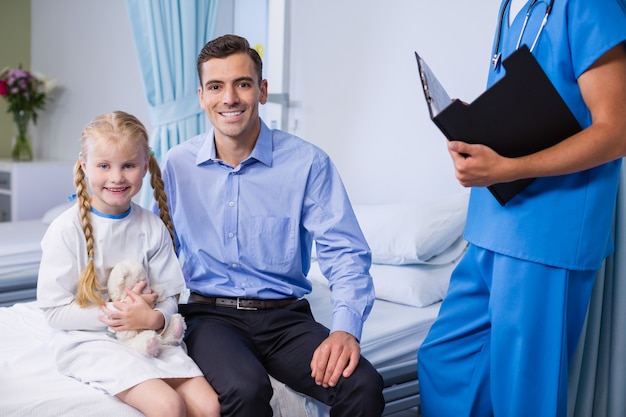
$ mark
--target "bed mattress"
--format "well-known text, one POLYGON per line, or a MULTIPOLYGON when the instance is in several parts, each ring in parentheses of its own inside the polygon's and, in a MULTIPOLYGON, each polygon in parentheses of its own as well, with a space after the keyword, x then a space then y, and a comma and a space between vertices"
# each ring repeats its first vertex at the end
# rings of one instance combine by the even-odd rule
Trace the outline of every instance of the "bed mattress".
MULTIPOLYGON (((377 368, 387 367, 392 365, 416 360, 416 354, 439 310, 440 302, 435 303, 425 307, 414 307, 377 299, 371 313, 367 319, 363 331, 361 343, 362 354, 377 368)), ((307 296, 311 304, 313 313, 317 321, 329 326, 331 321, 331 306, 329 289, 321 282, 313 282, 314 289, 311 294, 307 296)))
POLYGON ((30 267, 17 272, 13 272, 6 274, 0 274, 0 306, 10 306, 16 303, 31 301, 36 299, 36 291, 38 272, 38 266, 30 267))
POLYGON ((41 219, 12 222, 0 222, 0 306, 9 306, 17 302, 22 302, 34 300, 36 296, 36 287, 38 271, 41 255, 40 242, 48 226, 41 219))
POLYGON ((38 267, 41 256, 41 251, 40 242, 48 226, 40 219, 35 220, 28 220, 13 222, 4 222, 0 223, 0 278, 4 275, 19 272, 25 269, 38 267))

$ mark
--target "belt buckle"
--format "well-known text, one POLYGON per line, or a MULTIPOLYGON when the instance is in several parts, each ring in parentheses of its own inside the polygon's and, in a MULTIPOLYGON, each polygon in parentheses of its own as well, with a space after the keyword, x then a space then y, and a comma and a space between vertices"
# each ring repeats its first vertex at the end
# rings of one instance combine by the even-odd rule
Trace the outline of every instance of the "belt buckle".
POLYGON ((236 302, 237 302, 236 307, 237 310, 245 310, 254 311, 258 310, 257 308, 253 307, 245 307, 241 305, 241 301, 239 297, 237 297, 236 302))

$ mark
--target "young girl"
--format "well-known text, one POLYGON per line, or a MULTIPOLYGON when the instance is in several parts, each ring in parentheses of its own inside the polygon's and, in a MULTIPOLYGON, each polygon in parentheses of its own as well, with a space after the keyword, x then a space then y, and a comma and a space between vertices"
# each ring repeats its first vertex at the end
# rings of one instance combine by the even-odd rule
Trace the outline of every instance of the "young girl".
POLYGON ((52 222, 42 241, 43 252, 38 281, 37 297, 49 324, 58 330, 51 341, 60 372, 115 396, 148 416, 219 416, 220 412, 216 393, 181 346, 163 346, 157 357, 146 357, 118 342, 111 331, 146 329, 162 330, 167 326, 169 318, 177 312, 177 297, 185 284, 173 245, 171 224, 158 163, 149 150, 147 133, 144 126, 134 116, 119 111, 97 117, 83 129, 80 155, 74 170, 78 202, 52 222), (156 304, 156 294, 146 290, 146 284, 142 283, 127 291, 128 295, 124 301, 107 299, 106 283, 109 273, 116 263, 131 258, 144 265, 151 284, 158 284, 167 300, 156 304), (149 168, 155 198, 159 203, 161 219, 130 200, 140 191, 143 178, 149 168), (89 180, 90 197, 85 177, 89 180))

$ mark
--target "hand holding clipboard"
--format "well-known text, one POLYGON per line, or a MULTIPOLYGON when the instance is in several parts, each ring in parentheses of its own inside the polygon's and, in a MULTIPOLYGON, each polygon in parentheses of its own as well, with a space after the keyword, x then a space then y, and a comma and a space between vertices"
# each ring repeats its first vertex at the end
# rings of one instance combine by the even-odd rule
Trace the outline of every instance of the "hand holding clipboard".
MULTIPOLYGON (((494 84, 471 103, 467 104, 457 99, 452 100, 423 59, 415 52, 421 82, 431 118, 447 139, 488 146, 502 156, 509 157, 517 157, 534 153, 551 146, 580 131, 581 127, 571 111, 527 47, 522 46, 502 62, 506 70, 505 76, 494 84)), ((492 185, 488 188, 500 204, 504 205, 534 180, 533 178, 492 185)))

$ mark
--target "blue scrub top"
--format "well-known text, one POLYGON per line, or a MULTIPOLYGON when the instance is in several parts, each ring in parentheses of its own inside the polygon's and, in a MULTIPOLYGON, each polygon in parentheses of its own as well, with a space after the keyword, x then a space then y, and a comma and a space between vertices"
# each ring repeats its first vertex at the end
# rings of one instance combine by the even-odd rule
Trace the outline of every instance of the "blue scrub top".
MULTIPOLYGON (((569 175, 539 178, 502 207, 485 187, 472 188, 465 234, 465 238, 474 245, 513 257, 557 267, 578 270, 599 269, 602 261, 613 249, 611 230, 620 172, 621 160, 616 160, 592 169, 569 175)), ((615 45, 626 42, 626 12, 619 0, 594 0, 593 8, 589 6, 589 0, 555 0, 553 9, 533 51, 534 55, 582 126, 587 128, 591 123, 591 115, 583 100, 576 79, 601 56, 615 45)), ((528 5, 524 5, 509 29, 507 10, 501 32, 500 48, 504 58, 514 52, 528 5)), ((521 43, 530 47, 540 27, 548 2, 543 0, 535 4, 521 43)), ((496 69, 489 65, 488 87, 505 75, 504 66, 496 69)))

